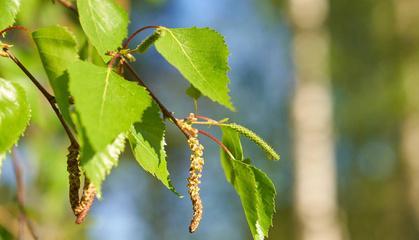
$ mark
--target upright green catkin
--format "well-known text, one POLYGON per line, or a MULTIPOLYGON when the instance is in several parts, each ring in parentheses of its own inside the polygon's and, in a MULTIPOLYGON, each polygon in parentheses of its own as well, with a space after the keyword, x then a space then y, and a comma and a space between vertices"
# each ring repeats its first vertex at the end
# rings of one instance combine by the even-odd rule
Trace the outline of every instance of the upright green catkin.
POLYGON ((239 133, 248 138, 260 147, 261 147, 268 157, 270 159, 277 160, 281 159, 280 158, 279 154, 275 152, 275 151, 271 146, 255 133, 249 129, 243 126, 233 123, 229 124, 220 124, 220 126, 227 127, 238 132, 239 133))
POLYGON ((160 38, 162 34, 161 30, 157 29, 153 34, 149 36, 138 45, 135 50, 136 51, 140 53, 144 53, 160 38))

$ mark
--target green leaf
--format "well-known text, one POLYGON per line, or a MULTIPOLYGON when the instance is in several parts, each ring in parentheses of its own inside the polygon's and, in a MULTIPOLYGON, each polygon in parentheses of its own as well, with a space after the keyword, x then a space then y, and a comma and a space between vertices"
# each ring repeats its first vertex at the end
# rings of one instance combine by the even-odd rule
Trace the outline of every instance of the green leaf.
POLYGON ((165 147, 165 126, 160 114, 160 110, 157 104, 153 103, 144 113, 142 120, 132 126, 129 135, 129 141, 135 157, 141 167, 162 182, 166 187, 179 196, 171 182, 167 167, 165 147))
POLYGON ((83 44, 79 52, 80 58, 81 59, 94 64, 98 66, 106 67, 107 65, 99 54, 95 47, 94 47, 86 40, 83 44))
POLYGON ((263 239, 268 236, 269 229, 272 225, 272 220, 275 209, 275 197, 276 193, 274 185, 267 175, 260 170, 244 161, 241 145, 238 133, 228 128, 222 127, 223 135, 223 142, 232 153, 235 159, 232 159, 221 149, 221 159, 227 180, 233 185, 241 200, 248 224, 254 239, 263 239))
POLYGON ((29 122, 30 116, 30 109, 26 97, 24 90, 18 84, 10 82, 0 78, 0 147, 0 165, 6 154, 17 142, 20 137, 24 132, 29 122))
POLYGON ((47 74, 53 86, 54 86, 53 82, 64 73, 65 70, 73 63, 78 60, 78 49, 76 40, 74 36, 66 27, 58 26, 52 26, 39 29, 33 32, 32 36, 37 46, 39 53, 47 74))
POLYGON ((114 139, 112 143, 108 144, 105 149, 99 151, 95 151, 92 147, 86 133, 86 129, 82 125, 80 121, 80 116, 76 111, 72 115, 78 134, 79 138, 80 150, 80 155, 79 159, 81 167, 85 174, 94 185, 96 188, 97 193, 96 196, 100 199, 102 194, 101 189, 102 184, 105 179, 110 173, 113 168, 117 166, 119 158, 125 147, 126 133, 121 133, 114 139))
POLYGON ((127 36, 128 18, 127 13, 113 0, 77 0, 77 5, 79 12, 79 17, 81 25, 89 40, 96 48, 102 57, 109 58, 104 56, 107 51, 115 50, 122 45, 123 39, 127 36))
POLYGON ((260 170, 243 162, 236 160, 232 160, 234 168, 235 180, 233 185, 240 197, 247 221, 254 239, 263 239, 268 236, 269 229, 272 225, 272 220, 275 209, 275 194, 276 196, 275 188, 271 180, 267 176, 267 175, 260 170))
POLYGON ((98 198, 101 198, 101 186, 107 175, 109 175, 112 169, 117 166, 119 157, 125 148, 125 144, 126 134, 120 134, 113 142, 107 146, 104 150, 93 153, 93 157, 89 151, 89 148, 83 147, 80 158, 81 166, 87 176, 96 188, 98 198))
MULTIPOLYGON (((244 157, 243 151, 240 139, 240 136, 234 131, 230 129, 226 128, 222 128, 223 136, 223 140, 222 138, 223 143, 232 154, 236 160, 243 161, 244 157)), ((230 158, 228 154, 224 151, 220 152, 222 153, 221 161, 226 177, 227 181, 232 184, 234 181, 234 176, 235 178, 233 163, 229 160, 230 158)))
POLYGON ((196 88, 202 92, 202 94, 234 111, 234 107, 230 100, 228 85, 229 81, 227 74, 229 70, 228 61, 228 49, 222 36, 215 31, 208 28, 186 28, 172 29, 160 27, 162 32, 161 37, 157 40, 155 44, 158 51, 170 64, 177 68, 186 79, 196 88))
POLYGON ((69 99, 70 96, 68 88, 68 83, 69 77, 66 70, 69 66, 79 59, 76 39, 72 33, 67 28, 59 26, 53 26, 51 27, 41 28, 31 34, 36 44, 44 67, 48 76, 51 85, 54 91, 55 97, 61 112, 67 122, 71 123, 69 99))
POLYGON ((265 152, 269 159, 275 160, 279 160, 280 158, 279 154, 265 141, 255 133, 249 129, 243 126, 233 123, 229 124, 220 124, 221 127, 228 128, 233 130, 241 134, 249 139, 256 144, 265 152))
POLYGON ((74 98, 76 110, 80 116, 81 125, 85 128, 88 139, 94 152, 100 152, 117 137, 120 133, 127 132, 132 124, 140 120, 145 109, 149 107, 151 103, 151 99, 144 87, 142 87, 133 82, 129 82, 108 68, 99 67, 87 62, 78 61, 71 65, 68 70, 70 77, 70 92, 74 98))
POLYGON ((0 30, 2 30, 14 24, 16 15, 17 15, 19 8, 20 4, 20 0, 0 0, 0 30))
POLYGON ((69 88, 74 98, 76 111, 74 121, 81 136, 79 139, 81 146, 81 152, 80 159, 81 165, 86 175, 96 187, 98 192, 98 197, 100 197, 101 184, 112 168, 117 164, 118 158, 124 147, 125 134, 133 123, 141 119, 143 112, 151 103, 151 99, 146 90, 135 83, 127 81, 115 73, 110 68, 100 67, 93 64, 81 61, 77 61, 71 65, 68 70, 70 77, 70 81, 69 88))

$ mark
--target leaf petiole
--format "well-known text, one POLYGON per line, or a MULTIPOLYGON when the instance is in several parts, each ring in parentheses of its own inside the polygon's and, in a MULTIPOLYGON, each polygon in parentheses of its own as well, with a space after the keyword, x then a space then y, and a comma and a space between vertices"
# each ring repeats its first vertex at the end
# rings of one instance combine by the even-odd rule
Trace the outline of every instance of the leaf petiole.
POLYGON ((198 130, 198 133, 205 136, 209 138, 217 144, 228 154, 231 159, 236 160, 234 156, 228 148, 219 140, 214 136, 211 134, 207 132, 202 130, 198 130))

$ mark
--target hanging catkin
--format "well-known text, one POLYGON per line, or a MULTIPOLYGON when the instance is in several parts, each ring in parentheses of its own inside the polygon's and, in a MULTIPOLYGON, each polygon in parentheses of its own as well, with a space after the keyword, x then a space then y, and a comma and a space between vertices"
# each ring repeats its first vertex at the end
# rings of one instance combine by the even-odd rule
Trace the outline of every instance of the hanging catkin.
POLYGON ((80 183, 80 172, 78 159, 79 153, 79 145, 72 143, 68 148, 69 152, 67 156, 67 170, 69 174, 69 192, 70 202, 72 209, 74 213, 77 218, 75 223, 79 224, 83 222, 94 200, 96 194, 96 190, 93 184, 86 178, 85 179, 82 198, 80 199, 79 195, 80 183))
POLYGON ((192 127, 191 122, 196 121, 195 114, 191 114, 186 120, 178 120, 179 124, 185 132, 187 132, 189 136, 188 143, 191 150, 190 165, 188 181, 188 192, 190 196, 192 202, 193 208, 193 216, 188 230, 192 233, 196 231, 202 218, 203 212, 203 208, 202 201, 199 194, 200 189, 199 185, 201 182, 202 172, 204 164, 203 154, 204 148, 200 143, 198 137, 198 130, 192 127))
POLYGON ((76 210, 76 209, 79 204, 79 199, 80 177, 80 173, 78 160, 79 150, 79 146, 76 144, 72 143, 68 148, 69 154, 68 152, 67 159, 67 170, 69 174, 69 193, 70 203, 73 211, 75 215, 77 215, 76 210))

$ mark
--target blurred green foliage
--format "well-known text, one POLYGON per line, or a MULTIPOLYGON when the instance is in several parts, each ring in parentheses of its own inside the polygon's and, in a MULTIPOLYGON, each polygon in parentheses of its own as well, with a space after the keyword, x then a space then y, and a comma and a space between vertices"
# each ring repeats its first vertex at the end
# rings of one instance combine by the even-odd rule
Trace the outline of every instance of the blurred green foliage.
MULTIPOLYGON (((398 0, 383 0, 331 1, 327 26, 330 37, 330 58, 336 139, 336 153, 338 176, 340 218, 348 239, 369 240, 418 239, 419 227, 414 221, 411 207, 408 203, 406 170, 401 151, 401 129, 406 115, 410 109, 406 107, 406 93, 403 87, 402 72, 406 58, 419 55, 419 30, 412 28, 410 39, 400 38, 395 7, 398 0)), ((28 213, 39 232, 48 239, 89 239, 86 229, 90 227, 89 223, 78 227, 74 223, 68 200, 65 158, 67 142, 58 123, 40 95, 12 63, 0 58, 0 76, 17 82, 25 88, 32 108, 32 123, 19 147, 19 154, 27 172, 25 176, 28 213)), ((17 23, 32 30, 45 26, 59 24, 67 26, 77 34, 80 30, 72 13, 48 0, 23 0, 17 23)), ((15 236, 18 212, 16 204, 13 176, 0 176, 0 239, 11 239, 15 236)), ((274 227, 270 233, 270 239, 295 239, 299 231, 296 223, 291 190, 277 189, 290 194, 283 201, 277 202, 278 211, 274 220, 274 227)), ((48 79, 30 37, 24 33, 15 32, 8 35, 8 41, 17 43, 14 51, 40 80, 48 79)), ((155 240, 169 236, 160 226, 174 224, 161 202, 162 192, 147 187, 144 194, 159 206, 144 218, 150 222, 149 227, 155 231, 155 240)), ((286 24, 288 3, 284 0, 257 1, 254 12, 275 12, 276 18, 266 16, 266 21, 278 21, 279 17, 286 24)), ((162 0, 146 0, 138 4, 155 4, 164 10, 178 3, 162 0)), ((78 33, 79 43, 85 42, 78 33)), ((173 140, 179 148, 184 146, 173 140)), ((157 188, 153 183, 146 182, 150 186, 157 188)), ((291 26, 289 34, 292 40, 291 26)), ((233 3, 239 5, 240 1, 233 3)))

